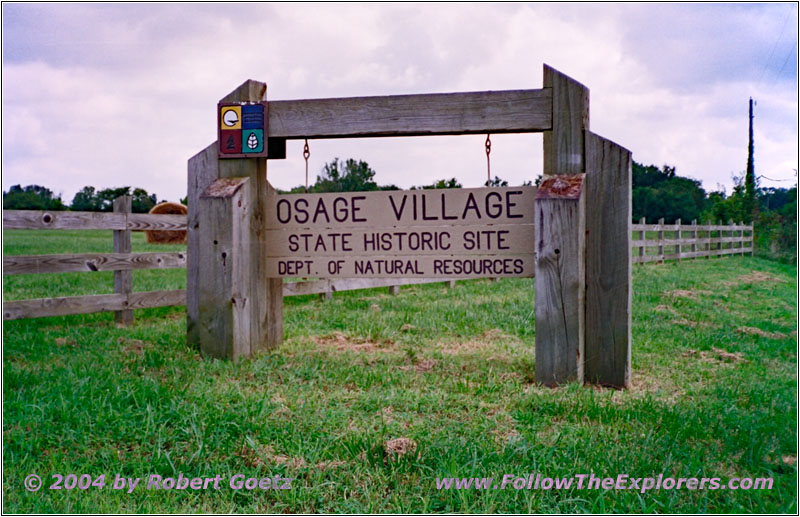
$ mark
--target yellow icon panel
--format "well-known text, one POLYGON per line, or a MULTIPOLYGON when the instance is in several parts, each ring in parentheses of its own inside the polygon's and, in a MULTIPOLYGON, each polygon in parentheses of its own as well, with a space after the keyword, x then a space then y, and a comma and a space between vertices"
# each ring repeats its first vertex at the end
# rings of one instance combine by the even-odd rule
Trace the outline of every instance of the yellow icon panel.
POLYGON ((242 110, 241 106, 223 106, 220 111, 220 128, 223 130, 230 130, 241 129, 242 125, 242 110))

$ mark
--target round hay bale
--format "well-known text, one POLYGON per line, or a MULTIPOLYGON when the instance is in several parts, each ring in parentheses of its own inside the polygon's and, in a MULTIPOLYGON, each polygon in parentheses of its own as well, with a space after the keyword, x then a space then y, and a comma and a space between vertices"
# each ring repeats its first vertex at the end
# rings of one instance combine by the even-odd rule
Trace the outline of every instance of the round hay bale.
MULTIPOLYGON (((153 244, 185 244, 187 241, 187 232, 184 230, 146 230, 146 238, 147 242, 153 244)), ((185 215, 188 211, 186 206, 180 203, 168 202, 163 202, 154 206, 149 212, 151 214, 168 214, 185 215)))

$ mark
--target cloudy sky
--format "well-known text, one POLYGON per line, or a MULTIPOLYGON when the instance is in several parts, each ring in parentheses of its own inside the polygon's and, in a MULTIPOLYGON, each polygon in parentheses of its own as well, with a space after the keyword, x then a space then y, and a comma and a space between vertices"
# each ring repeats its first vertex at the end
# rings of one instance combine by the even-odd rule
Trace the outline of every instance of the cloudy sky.
MULTIPOLYGON (((793 186, 798 166, 797 4, 472 4, 2 4, 2 189, 17 183, 47 185, 67 201, 86 184, 100 188, 128 185, 142 187, 172 201, 186 195, 186 160, 216 139, 215 103, 247 78, 267 82, 270 100, 373 95, 541 88, 544 62, 590 87, 592 130, 629 148, 638 162, 676 165, 678 174, 700 179, 707 190, 732 187, 732 176, 746 167, 748 98, 755 97, 755 160, 757 174, 782 182, 762 181, 763 186, 793 186)), ((365 159, 377 172, 377 182, 407 187, 454 176, 466 186, 480 186, 487 178, 483 136, 311 140, 311 178, 333 157, 365 159)), ((541 135, 494 135, 491 171, 515 185, 535 178, 542 170, 541 135)), ((268 162, 268 180, 281 189, 303 184, 302 141, 289 141, 286 160, 268 162)))

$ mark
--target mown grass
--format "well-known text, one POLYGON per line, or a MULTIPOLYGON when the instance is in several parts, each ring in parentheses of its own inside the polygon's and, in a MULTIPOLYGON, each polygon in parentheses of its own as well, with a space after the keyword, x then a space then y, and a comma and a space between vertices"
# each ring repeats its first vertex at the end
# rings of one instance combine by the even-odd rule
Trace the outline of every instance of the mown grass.
MULTIPOLYGON (((285 299, 285 343, 276 350, 234 363, 205 359, 186 345, 184 308, 139 310, 131 328, 116 328, 111 313, 5 322, 3 332, 3 500, 5 512, 362 512, 492 512, 797 513, 796 276, 793 268, 756 258, 739 257, 634 267, 633 387, 619 391, 572 385, 550 390, 534 384, 533 280, 466 281, 449 291, 440 284, 406 287, 394 298, 381 289, 336 294, 329 302, 311 296, 285 299), (774 477, 773 490, 653 490, 648 492, 589 490, 436 490, 435 477, 500 477, 538 472, 551 477, 593 472, 601 476, 774 477), (219 491, 176 491, 46 490, 53 473, 138 477, 179 474, 195 477, 244 473, 248 477, 295 476, 293 490, 233 491, 223 482, 219 491), (416 442, 416 452, 394 459, 383 451, 387 440, 404 437, 416 442), (41 475, 46 487, 34 494, 23 489, 23 479, 32 472, 41 475)), ((4 277, 4 300, 112 292, 110 273, 4 277)), ((7 232, 3 243, 6 254, 110 251, 110 232, 7 232)), ((183 270, 134 272, 135 290, 183 288, 183 270)), ((134 250, 146 249, 140 234, 135 236, 134 250)))

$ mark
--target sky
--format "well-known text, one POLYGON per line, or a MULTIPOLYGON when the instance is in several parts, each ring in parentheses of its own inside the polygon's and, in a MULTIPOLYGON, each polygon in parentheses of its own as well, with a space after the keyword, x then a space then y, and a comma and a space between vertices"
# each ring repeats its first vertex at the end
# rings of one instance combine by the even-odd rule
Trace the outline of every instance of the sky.
MULTIPOLYGON (((700 180, 707 191, 730 188, 747 166, 748 98, 755 98, 755 166, 762 186, 789 187, 795 185, 798 163, 797 4, 514 3, 374 4, 367 3, 195 4, 2 3, 2 189, 18 184, 46 185, 67 202, 86 184, 99 188, 130 186, 144 188, 164 200, 176 201, 187 194, 187 160, 216 139, 216 103, 248 78, 266 82, 269 100, 542 88, 543 62, 581 82, 590 89, 591 130, 631 150, 637 163, 676 166, 678 174, 700 180)), ((480 187, 486 179, 485 135, 310 140, 309 173, 313 179, 333 158, 365 160, 376 172, 376 182, 405 188, 455 176, 465 187, 480 187)), ((542 171, 542 134, 492 135, 491 171, 514 186, 536 178, 542 171)), ((268 160, 268 180, 284 190, 304 183, 303 140, 287 143, 287 160, 268 160)))

